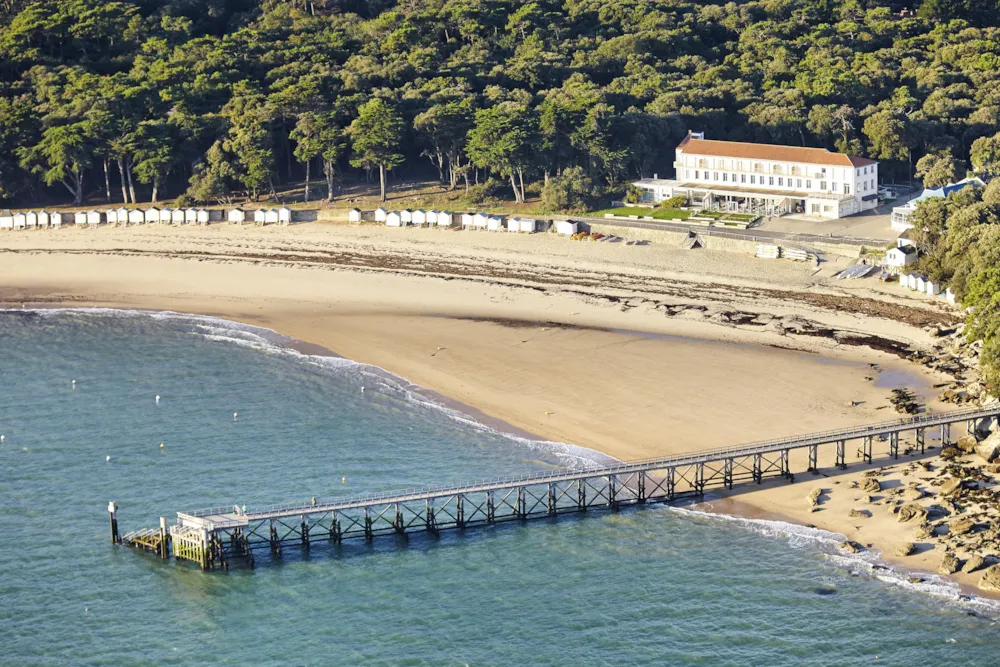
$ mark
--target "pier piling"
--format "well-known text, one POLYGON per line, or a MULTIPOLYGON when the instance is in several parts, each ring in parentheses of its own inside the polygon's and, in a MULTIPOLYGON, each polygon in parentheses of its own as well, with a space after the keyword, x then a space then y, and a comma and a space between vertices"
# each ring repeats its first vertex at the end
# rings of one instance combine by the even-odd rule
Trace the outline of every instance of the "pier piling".
POLYGON ((118 507, 116 501, 109 501, 108 508, 110 518, 111 540, 113 544, 117 544, 120 542, 117 517, 117 511, 118 507))

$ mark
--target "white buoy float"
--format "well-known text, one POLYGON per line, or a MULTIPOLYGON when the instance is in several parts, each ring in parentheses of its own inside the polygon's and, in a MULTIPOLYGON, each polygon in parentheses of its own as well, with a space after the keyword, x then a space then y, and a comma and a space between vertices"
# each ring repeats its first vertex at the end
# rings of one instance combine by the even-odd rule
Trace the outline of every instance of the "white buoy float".
POLYGON ((158 395, 156 395, 155 398, 155 403, 158 404, 159 404, 160 400, 160 396, 158 395))
POLYGON ((346 476, 343 476, 342 479, 342 483, 346 483, 346 476))
POLYGON ((74 380, 71 381, 71 385, 74 389, 76 385, 76 381, 74 380))
POLYGON ((4 435, 0 435, 0 442, 3 442, 5 440, 5 436, 4 435))
POLYGON ((106 456, 106 462, 108 462, 112 459, 111 458, 110 455, 106 456))
POLYGON ((160 449, 163 449, 164 447, 164 443, 161 442, 159 446, 160 449))
POLYGON ((234 412, 233 418, 234 422, 237 421, 238 413, 239 412, 234 412))

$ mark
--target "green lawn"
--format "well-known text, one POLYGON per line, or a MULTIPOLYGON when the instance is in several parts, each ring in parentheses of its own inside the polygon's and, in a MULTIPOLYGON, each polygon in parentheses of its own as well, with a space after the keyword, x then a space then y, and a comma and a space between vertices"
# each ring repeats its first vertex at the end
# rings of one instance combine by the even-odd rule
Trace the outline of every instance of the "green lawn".
POLYGON ((620 207, 622 208, 607 209, 591 212, 586 215, 596 217, 602 217, 607 214, 623 217, 635 216, 644 217, 649 216, 659 220, 669 220, 674 219, 681 220, 685 220, 690 216, 690 212, 677 209, 669 209, 634 207, 620 207))

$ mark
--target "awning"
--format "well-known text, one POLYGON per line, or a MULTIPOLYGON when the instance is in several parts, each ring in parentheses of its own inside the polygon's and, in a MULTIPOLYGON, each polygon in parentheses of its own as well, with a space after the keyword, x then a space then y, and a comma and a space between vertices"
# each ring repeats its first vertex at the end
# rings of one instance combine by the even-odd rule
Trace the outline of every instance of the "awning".
POLYGON ((862 198, 863 201, 868 201, 875 200, 879 197, 877 193, 873 194, 864 195, 862 198))

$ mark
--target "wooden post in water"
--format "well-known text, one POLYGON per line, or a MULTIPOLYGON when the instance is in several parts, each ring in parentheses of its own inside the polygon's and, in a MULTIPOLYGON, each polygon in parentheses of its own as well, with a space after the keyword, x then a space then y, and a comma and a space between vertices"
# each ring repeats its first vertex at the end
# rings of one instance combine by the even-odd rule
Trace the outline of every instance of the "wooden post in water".
POLYGON ((117 503, 114 501, 109 501, 108 508, 110 517, 111 535, 112 544, 118 544, 120 540, 118 528, 117 513, 117 503))
POLYGON ((169 552, 167 538, 167 521, 165 517, 160 517, 160 555, 162 559, 167 559, 169 556, 169 552))

